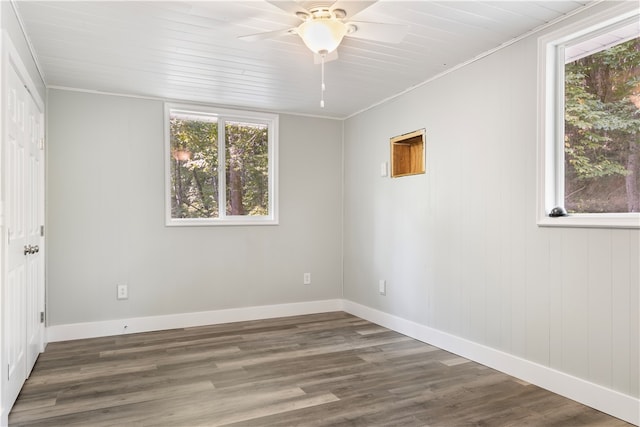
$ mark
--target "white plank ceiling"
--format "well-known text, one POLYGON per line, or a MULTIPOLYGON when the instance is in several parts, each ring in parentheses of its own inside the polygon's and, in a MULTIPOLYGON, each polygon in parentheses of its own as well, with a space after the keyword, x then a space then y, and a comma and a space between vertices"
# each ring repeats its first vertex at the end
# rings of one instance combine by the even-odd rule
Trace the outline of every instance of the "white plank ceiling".
MULTIPOLYGON (((320 65, 314 64, 313 55, 296 35, 251 42, 239 40, 238 36, 295 27, 300 20, 266 1, 13 1, 28 36, 47 86, 198 102, 228 107, 344 118, 417 85, 451 68, 590 4, 589 0, 565 1, 378 1, 352 18, 359 21, 405 24, 410 26, 409 33, 399 45, 345 38, 338 50, 339 58, 326 64, 325 108, 320 108, 320 65)), ((307 7, 316 2, 299 2, 307 7)))

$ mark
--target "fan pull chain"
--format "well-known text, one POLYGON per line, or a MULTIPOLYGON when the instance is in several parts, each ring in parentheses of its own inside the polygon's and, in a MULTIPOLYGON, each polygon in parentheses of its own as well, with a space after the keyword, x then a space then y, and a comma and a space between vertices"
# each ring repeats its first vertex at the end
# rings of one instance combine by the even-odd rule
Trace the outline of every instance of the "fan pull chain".
POLYGON ((321 57, 321 98, 320 105, 322 109, 325 106, 324 99, 325 84, 324 77, 324 70, 325 54, 322 54, 321 57))

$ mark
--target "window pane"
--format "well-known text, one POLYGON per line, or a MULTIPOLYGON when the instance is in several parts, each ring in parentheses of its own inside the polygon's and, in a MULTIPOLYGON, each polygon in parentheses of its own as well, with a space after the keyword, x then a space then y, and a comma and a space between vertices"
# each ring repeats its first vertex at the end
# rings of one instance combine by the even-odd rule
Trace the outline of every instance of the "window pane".
POLYGON ((569 213, 607 213, 640 212, 640 38, 636 37, 603 50, 593 49, 595 53, 586 55, 565 64, 565 207, 569 213))
POLYGON ((226 169, 226 215, 235 215, 264 216, 269 215, 269 199, 268 126, 263 124, 227 121, 225 127, 226 169))
POLYGON ((172 158, 170 162, 171 206, 172 218, 213 218, 218 217, 218 172, 217 121, 215 117, 205 115, 187 114, 172 112, 170 116, 170 148, 172 158))

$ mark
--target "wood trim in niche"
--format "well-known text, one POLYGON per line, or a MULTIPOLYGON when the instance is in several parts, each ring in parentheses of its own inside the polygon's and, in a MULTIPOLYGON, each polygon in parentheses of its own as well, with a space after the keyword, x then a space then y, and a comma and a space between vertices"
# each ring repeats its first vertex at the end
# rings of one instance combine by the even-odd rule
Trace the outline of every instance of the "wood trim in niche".
POLYGON ((408 133, 390 138, 391 158, 391 176, 392 178, 425 173, 425 128, 408 133))

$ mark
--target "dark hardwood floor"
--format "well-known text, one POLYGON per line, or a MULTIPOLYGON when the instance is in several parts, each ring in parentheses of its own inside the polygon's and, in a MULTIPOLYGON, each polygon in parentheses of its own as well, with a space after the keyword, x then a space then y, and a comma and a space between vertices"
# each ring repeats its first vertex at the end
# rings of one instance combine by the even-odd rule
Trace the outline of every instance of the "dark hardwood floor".
POLYGON ((202 426, 225 425, 254 426, 630 426, 623 421, 476 363, 347 314, 340 312, 63 342, 51 343, 40 357, 9 416, 10 426, 202 426))

